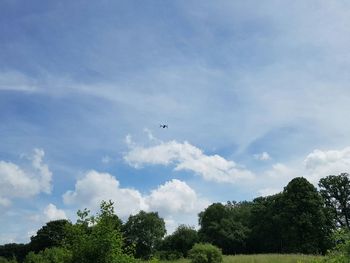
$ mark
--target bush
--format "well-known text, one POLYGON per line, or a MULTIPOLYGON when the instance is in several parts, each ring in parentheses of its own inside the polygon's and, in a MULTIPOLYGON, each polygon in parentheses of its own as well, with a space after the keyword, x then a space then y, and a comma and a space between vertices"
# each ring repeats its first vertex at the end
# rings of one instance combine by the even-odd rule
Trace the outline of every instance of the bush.
POLYGON ((196 243, 193 247, 189 252, 189 259, 190 257, 192 263, 218 263, 222 262, 222 253, 220 249, 213 245, 209 244, 196 243))
POLYGON ((41 251, 37 254, 33 253, 35 252, 30 252, 26 257, 24 261, 24 263, 70 263, 72 258, 71 253, 70 251, 64 248, 60 248, 54 247, 52 248, 48 248, 43 251, 41 251))
POLYGON ((183 254, 181 252, 175 251, 167 251, 161 250, 156 253, 156 257, 157 257, 162 260, 164 260, 173 261, 178 259, 183 258, 183 254))
POLYGON ((0 263, 16 263, 18 262, 14 259, 10 260, 5 259, 7 258, 1 257, 0 258, 0 263))

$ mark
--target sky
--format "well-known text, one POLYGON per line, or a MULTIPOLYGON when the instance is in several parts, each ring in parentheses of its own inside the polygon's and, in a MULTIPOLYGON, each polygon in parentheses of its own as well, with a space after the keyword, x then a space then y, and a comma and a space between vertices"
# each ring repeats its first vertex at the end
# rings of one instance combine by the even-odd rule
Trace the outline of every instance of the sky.
POLYGON ((77 209, 87 208, 96 214, 101 200, 113 200, 117 214, 125 222, 129 215, 141 211, 157 211, 165 221, 169 235, 180 223, 197 227, 198 213, 214 202, 243 201, 280 192, 292 178, 303 176, 316 186, 321 177, 350 171, 350 124, 348 120, 350 109, 350 1, 303 0, 285 1, 228 1, 157 0, 141 1, 2 0, 0 4, 0 244, 12 242, 27 242, 46 221, 65 218, 75 222, 77 209), (168 128, 160 128, 160 124, 167 124, 168 128))

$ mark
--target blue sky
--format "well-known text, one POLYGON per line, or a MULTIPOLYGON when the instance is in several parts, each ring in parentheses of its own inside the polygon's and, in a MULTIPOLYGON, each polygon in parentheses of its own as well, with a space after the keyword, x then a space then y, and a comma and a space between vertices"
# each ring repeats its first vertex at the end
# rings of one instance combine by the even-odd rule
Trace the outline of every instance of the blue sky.
POLYGON ((279 192, 293 177, 304 176, 316 185, 321 177, 347 171, 350 164, 350 126, 347 122, 350 106, 349 72, 350 66, 350 4, 345 1, 109 1, 36 1, 4 0, 0 4, 0 243, 27 241, 45 221, 60 218, 75 219, 75 210, 87 207, 95 212, 101 199, 113 199, 117 213, 125 220, 129 214, 142 210, 159 212, 166 221, 169 234, 180 223, 197 225, 197 213, 213 202, 251 200, 255 197, 279 192), (161 123, 168 123, 169 129, 158 128, 161 123))

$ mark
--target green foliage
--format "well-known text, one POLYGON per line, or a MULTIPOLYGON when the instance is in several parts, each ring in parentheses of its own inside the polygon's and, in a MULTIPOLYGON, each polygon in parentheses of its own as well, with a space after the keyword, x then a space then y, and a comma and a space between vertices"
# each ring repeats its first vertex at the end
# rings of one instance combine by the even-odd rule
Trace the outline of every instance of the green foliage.
POLYGON ((316 254, 325 251, 325 242, 330 238, 330 226, 327 225, 327 220, 323 208, 323 201, 320 195, 317 191, 315 187, 304 178, 299 177, 293 179, 284 189, 283 193, 280 200, 281 202, 280 221, 281 225, 283 245, 282 250, 284 252, 292 252, 312 254, 316 254))
POLYGON ((125 239, 127 245, 135 244, 135 256, 138 258, 148 259, 152 257, 155 253, 157 248, 160 244, 162 239, 166 233, 165 224, 164 220, 158 216, 158 213, 154 212, 147 213, 141 210, 139 213, 133 216, 130 216, 128 220, 123 227, 123 232, 125 239))
POLYGON ((330 238, 333 226, 327 216, 327 212, 324 208, 323 200, 315 187, 304 178, 294 178, 285 188, 283 192, 273 196, 265 197, 261 197, 254 200, 251 214, 250 223, 252 232, 251 233, 249 243, 253 252, 264 252, 301 253, 309 253, 314 254, 321 253, 325 253, 330 246, 330 238))
POLYGON ((89 210, 79 211, 78 213, 79 219, 75 225, 71 225, 67 227, 67 247, 72 253, 72 261, 75 263, 121 263, 134 262, 134 260, 131 256, 127 255, 123 252, 123 241, 121 233, 119 229, 119 222, 114 213, 113 204, 111 201, 107 202, 103 201, 100 208, 100 213, 95 217, 89 216, 89 210))
POLYGON ((47 248, 53 247, 62 246, 64 241, 66 237, 66 226, 70 224, 70 222, 66 220, 57 220, 49 222, 44 226, 38 230, 36 235, 31 237, 30 247, 31 251, 38 252, 47 248))
POLYGON ((6 258, 8 260, 15 258, 20 262, 22 262, 29 251, 30 249, 28 244, 19 244, 11 243, 9 244, 1 245, 0 248, 0 257, 6 258))
POLYGON ((34 252, 30 252, 26 257, 24 261, 24 263, 71 263, 72 261, 72 255, 70 251, 64 248, 60 248, 55 247, 51 248, 48 248, 36 254, 34 252))
POLYGON ((253 205, 251 210, 251 214, 249 219, 251 232, 248 243, 249 252, 262 253, 272 253, 281 252, 283 243, 282 242, 281 228, 280 219, 280 214, 282 209, 280 199, 282 194, 271 195, 273 196, 264 197, 260 197, 253 200, 253 205))
POLYGON ((348 229, 346 228, 342 228, 344 229, 339 229, 333 233, 333 240, 336 245, 332 250, 328 251, 328 252, 323 262, 326 263, 349 263, 350 261, 350 233, 348 229))
POLYGON ((218 263, 222 262, 222 254, 221 250, 213 245, 209 244, 196 243, 193 247, 189 252, 189 259, 190 257, 192 263, 218 263))
POLYGON ((163 258, 171 260, 183 257, 187 257, 188 251, 192 248, 194 244, 199 242, 198 232, 191 227, 184 225, 180 225, 174 233, 164 238, 160 248, 163 252, 161 258, 163 258))
POLYGON ((200 227, 199 233, 202 240, 206 242, 210 242, 222 249, 225 254, 241 253, 246 250, 246 244, 250 231, 248 225, 251 206, 251 202, 234 203, 236 202, 230 202, 226 205, 219 203, 215 203, 211 205, 204 211, 199 214, 199 221, 200 227))
POLYGON ((326 207, 328 208, 336 225, 342 227, 346 227, 350 230, 350 183, 349 174, 343 173, 337 176, 331 175, 321 179, 319 183, 320 192, 325 202, 326 207))
POLYGON ((3 257, 0 257, 0 263, 16 263, 18 262, 14 259, 9 259, 9 260, 3 257))

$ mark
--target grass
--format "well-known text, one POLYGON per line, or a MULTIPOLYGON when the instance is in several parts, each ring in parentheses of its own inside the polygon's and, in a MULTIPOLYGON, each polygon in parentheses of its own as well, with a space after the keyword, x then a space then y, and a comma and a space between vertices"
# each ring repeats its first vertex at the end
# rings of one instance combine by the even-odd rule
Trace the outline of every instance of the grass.
MULTIPOLYGON (((320 256, 309 255, 295 254, 259 254, 257 255, 244 255, 228 256, 224 256, 223 263, 311 263, 318 259, 323 258, 320 256)), ((174 261, 160 261, 160 263, 190 263, 190 260, 186 259, 182 259, 174 261)))

